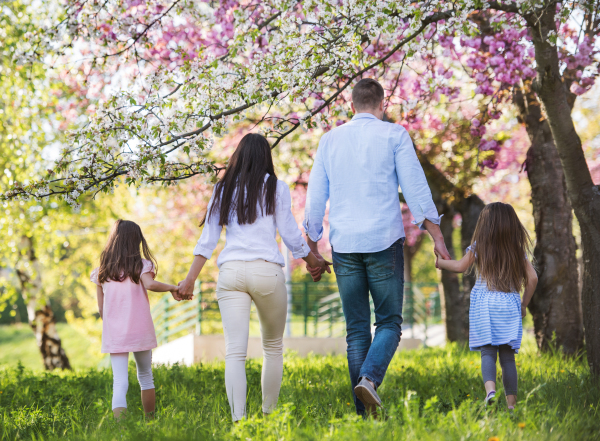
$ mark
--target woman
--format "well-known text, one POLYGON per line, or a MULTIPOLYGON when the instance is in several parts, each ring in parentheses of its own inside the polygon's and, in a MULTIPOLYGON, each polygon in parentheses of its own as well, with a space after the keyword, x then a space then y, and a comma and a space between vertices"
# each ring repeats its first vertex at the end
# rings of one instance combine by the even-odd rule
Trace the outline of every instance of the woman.
POLYGON ((225 383, 234 423, 246 416, 246 386, 245 363, 247 351, 251 301, 255 302, 261 326, 264 360, 262 374, 263 412, 268 415, 276 407, 283 374, 283 334, 286 322, 287 296, 283 271, 284 260, 276 241, 277 230, 294 257, 304 259, 310 267, 319 268, 330 272, 329 263, 311 252, 301 234, 291 211, 291 198, 288 186, 275 175, 270 146, 266 138, 258 134, 248 134, 243 137, 231 158, 223 177, 216 185, 203 222, 204 228, 194 251, 195 257, 185 281, 181 282, 179 293, 184 298, 191 298, 195 280, 216 246, 223 227, 226 226, 226 244, 217 261, 220 271, 217 286, 217 297, 221 313, 226 344, 225 383))

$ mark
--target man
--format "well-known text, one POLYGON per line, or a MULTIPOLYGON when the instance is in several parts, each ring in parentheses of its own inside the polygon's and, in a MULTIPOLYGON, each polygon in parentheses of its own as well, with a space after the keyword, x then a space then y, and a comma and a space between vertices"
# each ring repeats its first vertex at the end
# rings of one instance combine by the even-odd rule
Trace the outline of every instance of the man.
MULTIPOLYGON (((355 115, 351 121, 325 134, 320 140, 309 181, 304 225, 310 248, 317 254, 317 243, 323 232, 322 225, 328 198, 330 202, 329 217, 333 262, 347 327, 347 358, 357 414, 375 414, 382 403, 376 391, 382 382, 389 364, 398 346, 401 336, 404 272, 403 245, 405 237, 398 193, 399 185, 415 220, 415 224, 428 231, 435 243, 435 252, 443 259, 450 259, 439 225, 440 220, 424 174, 407 131, 399 125, 382 121, 384 113, 384 90, 378 82, 372 79, 361 79, 352 91, 352 109, 355 115), (373 340, 371 334, 369 291, 375 307, 376 329, 373 340)), ((320 279, 321 270, 308 267, 314 279, 320 279)))

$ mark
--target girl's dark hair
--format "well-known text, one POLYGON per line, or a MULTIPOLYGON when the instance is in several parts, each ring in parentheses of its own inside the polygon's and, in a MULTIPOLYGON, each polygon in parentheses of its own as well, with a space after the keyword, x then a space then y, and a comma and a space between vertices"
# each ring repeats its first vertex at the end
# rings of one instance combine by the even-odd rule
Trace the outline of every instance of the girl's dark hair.
POLYGON ((226 226, 235 213, 239 224, 253 224, 258 217, 257 204, 264 215, 271 215, 275 214, 277 179, 274 169, 270 145, 265 137, 259 134, 249 133, 242 138, 231 158, 222 179, 215 186, 212 205, 199 225, 203 225, 208 217, 219 215, 219 225, 226 226), (265 183, 265 174, 269 175, 265 183))
POLYGON ((149 248, 140 228, 137 224, 131 221, 123 220, 117 220, 114 225, 111 232, 106 245, 101 255, 98 276, 98 280, 100 284, 104 283, 110 280, 121 282, 125 280, 129 277, 137 285, 140 281, 140 276, 143 268, 142 253, 144 258, 151 261, 154 266, 154 273, 157 274, 157 263, 149 248))
POLYGON ((531 254, 532 243, 529 235, 519 219, 513 207, 508 204, 497 202, 486 205, 479 216, 472 240, 472 244, 475 256, 474 265, 477 275, 482 277, 487 283, 488 289, 503 292, 519 292, 528 281, 527 272, 527 256, 531 254))

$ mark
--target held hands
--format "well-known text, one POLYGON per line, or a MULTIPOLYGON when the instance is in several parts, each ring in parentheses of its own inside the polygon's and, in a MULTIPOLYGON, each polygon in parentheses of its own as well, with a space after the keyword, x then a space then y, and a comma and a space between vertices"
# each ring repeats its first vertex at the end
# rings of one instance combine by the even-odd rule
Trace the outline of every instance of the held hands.
POLYGON ((434 253, 436 257, 436 261, 435 264, 436 268, 441 269, 445 269, 441 267, 439 265, 439 259, 446 260, 451 260, 451 257, 449 253, 443 240, 435 240, 434 245, 434 253))
POLYGON ((173 285, 171 290, 170 291, 173 297, 176 301, 178 301, 182 300, 182 299, 179 294, 179 287, 174 285, 173 285))
POLYGON ((193 298, 194 282, 187 279, 178 283, 178 298, 175 300, 192 300, 193 298))
POLYGON ((313 251, 314 256, 316 259, 316 261, 312 267, 307 261, 307 270, 311 275, 314 282, 320 281, 321 277, 324 272, 331 273, 330 265, 332 265, 332 263, 324 259, 320 254, 313 251))
POLYGON ((525 318, 527 313, 526 309, 527 307, 522 302, 521 306, 521 310, 522 318, 525 318))

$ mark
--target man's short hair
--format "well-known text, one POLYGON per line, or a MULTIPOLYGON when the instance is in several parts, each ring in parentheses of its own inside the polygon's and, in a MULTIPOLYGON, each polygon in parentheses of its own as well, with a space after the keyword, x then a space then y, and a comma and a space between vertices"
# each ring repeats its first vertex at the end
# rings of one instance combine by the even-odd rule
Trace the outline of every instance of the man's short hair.
POLYGON ((352 93, 352 99, 355 109, 377 109, 384 98, 384 89, 378 81, 370 78, 362 78, 354 87, 352 93))

